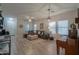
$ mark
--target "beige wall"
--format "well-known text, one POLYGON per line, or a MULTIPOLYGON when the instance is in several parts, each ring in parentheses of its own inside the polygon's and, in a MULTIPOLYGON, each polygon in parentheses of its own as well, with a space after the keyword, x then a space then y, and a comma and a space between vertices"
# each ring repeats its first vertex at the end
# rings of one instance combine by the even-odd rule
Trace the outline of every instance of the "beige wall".
MULTIPOLYGON (((18 38, 16 40, 17 44, 16 42, 17 48, 17 54, 22 54, 20 55, 24 54, 23 45, 24 47, 24 40, 23 36, 25 32, 25 29, 28 29, 24 27, 27 25, 28 24, 24 24, 28 22, 29 21, 25 21, 28 20, 23 16, 18 16, 17 19, 17 33, 16 37, 18 38), (23 27, 19 27, 22 25, 23 27)), ((32 22, 28 23, 30 24, 30 31, 33 27, 32 22)))
POLYGON ((23 29, 24 27, 20 27, 21 24, 23 26, 24 24, 24 17, 22 16, 18 16, 17 19, 17 39, 16 40, 17 44, 16 42, 17 50, 17 54, 24 54, 23 49, 22 51, 23 45, 23 36, 24 32, 23 29))
MULTIPOLYGON (((75 19, 77 16, 77 11, 75 10, 71 10, 73 11, 70 11, 57 15, 50 17, 52 18, 50 22, 54 21, 65 20, 69 20, 69 24, 73 23, 75 19)), ((44 23, 44 29, 42 30, 48 31, 48 23, 47 19, 39 19, 37 22, 37 29, 40 30, 40 23, 44 23)))

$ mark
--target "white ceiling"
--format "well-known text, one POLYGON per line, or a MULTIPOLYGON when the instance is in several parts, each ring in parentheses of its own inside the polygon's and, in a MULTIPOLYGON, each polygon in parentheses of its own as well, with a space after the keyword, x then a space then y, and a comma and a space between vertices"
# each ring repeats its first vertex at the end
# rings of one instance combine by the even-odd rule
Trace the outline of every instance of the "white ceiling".
MULTIPOLYGON (((14 3, 7 4, 9 3, 4 4, 3 2, 2 6, 3 14, 6 15, 10 16, 13 15, 17 16, 18 15, 22 15, 34 17, 41 18, 49 16, 48 15, 48 7, 49 9, 48 5, 50 4, 42 3, 25 3, 27 4, 21 3, 12 4, 14 3)), ((75 3, 52 3, 51 6, 52 11, 56 11, 51 13, 53 14, 51 15, 57 15, 57 14, 71 10, 76 9, 78 8, 79 4, 75 3)))

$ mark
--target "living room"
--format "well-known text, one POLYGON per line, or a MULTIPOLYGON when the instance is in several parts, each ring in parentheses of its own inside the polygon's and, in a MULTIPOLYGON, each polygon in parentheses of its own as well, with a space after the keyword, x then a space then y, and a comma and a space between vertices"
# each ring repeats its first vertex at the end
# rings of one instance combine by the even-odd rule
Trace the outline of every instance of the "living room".
MULTIPOLYGON (((3 25, 3 29, 4 29, 9 32, 8 36, 11 36, 11 47, 9 46, 11 48, 9 52, 11 52, 8 54, 19 55, 58 55, 56 54, 63 55, 70 55, 74 54, 73 55, 77 54, 78 55, 79 53, 77 53, 78 51, 79 46, 78 42, 79 32, 78 34, 79 30, 78 31, 79 27, 79 23, 78 25, 79 21, 78 22, 79 18, 79 6, 78 8, 79 4, 77 3, 65 3, 67 4, 63 3, 28 3, 30 4, 26 3, 18 3, 20 4, 16 3, 11 4, 5 3, 1 3, 0 6, 1 8, 0 9, 1 13, 0 14, 4 16, 1 17, 4 17, 3 25), (72 33, 71 34, 71 29, 74 29, 72 33), (73 39, 69 41, 68 39, 73 39), (74 31, 74 35, 70 35, 73 34, 74 31), (74 44, 69 44, 72 43, 74 44), (74 43, 75 42, 77 43, 74 43), (77 46, 74 46, 75 45, 77 46), (71 49, 73 50, 70 50, 71 49)), ((1 52, 2 55, 7 54, 1 52)), ((6 36, 5 34, 4 36, 6 36)))

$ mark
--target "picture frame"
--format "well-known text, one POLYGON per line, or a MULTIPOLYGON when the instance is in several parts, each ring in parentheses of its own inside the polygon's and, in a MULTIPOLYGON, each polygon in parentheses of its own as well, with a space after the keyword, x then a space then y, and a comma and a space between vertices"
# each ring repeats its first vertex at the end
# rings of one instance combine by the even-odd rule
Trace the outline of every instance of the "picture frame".
POLYGON ((43 23, 40 23, 40 29, 43 29, 44 25, 43 23))

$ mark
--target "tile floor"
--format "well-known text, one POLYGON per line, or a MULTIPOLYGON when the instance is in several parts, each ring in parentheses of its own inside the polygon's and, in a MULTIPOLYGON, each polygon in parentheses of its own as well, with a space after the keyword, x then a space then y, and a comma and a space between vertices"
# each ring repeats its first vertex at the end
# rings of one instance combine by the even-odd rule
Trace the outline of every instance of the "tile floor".
POLYGON ((43 40, 43 39, 37 39, 37 40, 28 41, 30 40, 24 39, 22 40, 22 42, 19 42, 20 43, 18 49, 20 49, 18 50, 19 52, 18 54, 21 54, 21 55, 56 55, 58 53, 56 52, 56 42, 54 40, 43 40), (22 43, 23 42, 23 43, 22 43))

